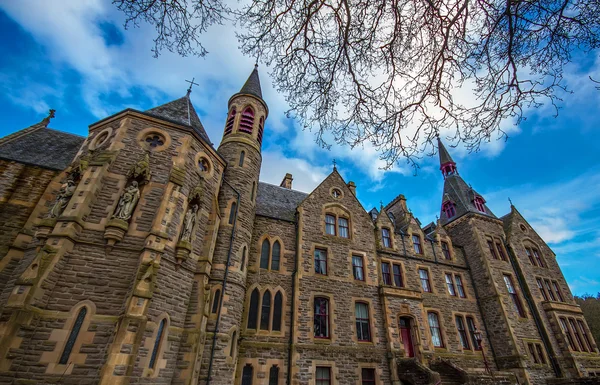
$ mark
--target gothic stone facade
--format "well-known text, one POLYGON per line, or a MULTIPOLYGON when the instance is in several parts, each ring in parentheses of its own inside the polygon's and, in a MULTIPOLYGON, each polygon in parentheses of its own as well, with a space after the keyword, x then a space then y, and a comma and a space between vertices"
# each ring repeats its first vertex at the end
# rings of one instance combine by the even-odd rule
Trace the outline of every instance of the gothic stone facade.
POLYGON ((440 220, 425 227, 412 215, 402 194, 384 207, 366 212, 355 196, 357 186, 344 180, 335 169, 310 195, 292 189, 292 175, 286 175, 279 187, 259 182, 263 129, 268 113, 255 69, 242 89, 229 100, 223 138, 217 150, 212 146, 188 96, 147 111, 125 110, 90 126, 88 137, 83 138, 47 128, 50 118, 0 140, 0 384, 299 384, 533 384, 592 383, 600 373, 600 355, 579 307, 575 303, 553 253, 515 208, 499 219, 486 207, 484 198, 463 181, 450 155, 439 141, 440 163, 445 182, 440 220))

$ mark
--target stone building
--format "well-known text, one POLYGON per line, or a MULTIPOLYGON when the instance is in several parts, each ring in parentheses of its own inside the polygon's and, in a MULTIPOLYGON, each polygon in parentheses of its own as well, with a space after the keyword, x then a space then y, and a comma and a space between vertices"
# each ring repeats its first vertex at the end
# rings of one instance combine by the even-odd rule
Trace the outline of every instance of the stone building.
POLYGON ((344 181, 336 169, 309 194, 293 190, 293 175, 285 175, 280 187, 259 182, 263 130, 268 114, 256 67, 240 91, 229 99, 223 137, 218 148, 213 147, 187 95, 147 111, 126 109, 91 125, 85 138, 47 128, 51 118, 0 139, 0 384, 239 384, 243 385, 308 384, 539 384, 594 383, 600 372, 598 348, 558 266, 555 255, 513 205, 507 215, 498 218, 485 204, 485 199, 464 181, 449 153, 439 141, 440 169, 445 180, 439 221, 424 226, 412 215, 402 194, 384 207, 367 211, 356 198, 356 184, 344 181))

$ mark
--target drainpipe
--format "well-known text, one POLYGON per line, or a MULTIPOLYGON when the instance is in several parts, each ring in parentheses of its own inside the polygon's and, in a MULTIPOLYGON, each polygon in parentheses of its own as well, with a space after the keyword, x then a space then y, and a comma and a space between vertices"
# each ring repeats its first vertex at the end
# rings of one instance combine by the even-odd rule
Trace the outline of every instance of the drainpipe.
POLYGON ((219 303, 217 317, 213 337, 208 371, 206 384, 209 385, 211 381, 212 368, 213 364, 215 347, 218 334, 223 301, 225 294, 229 269, 230 265, 232 248, 235 237, 235 230, 239 208, 240 198, 240 193, 228 182, 223 177, 223 182, 231 188, 237 196, 236 208, 232 226, 232 230, 230 240, 224 277, 222 283, 221 295, 219 299, 219 303))
POLYGON ((434 243, 433 240, 429 239, 430 242, 432 247, 433 252, 434 260, 437 265, 438 262, 437 255, 435 249, 434 243))
POLYGON ((290 331, 289 336, 290 334, 288 345, 288 367, 286 383, 287 385, 291 385, 291 377, 293 341, 294 335, 295 306, 295 292, 296 282, 295 282, 298 269, 298 265, 300 249, 299 219, 300 221, 298 210, 295 214, 296 220, 295 226, 296 234, 296 250, 294 270, 292 274, 291 307, 290 331))
POLYGON ((405 241, 404 234, 405 236, 404 232, 400 231, 400 232, 402 243, 404 253, 405 257, 407 255, 405 241))
POLYGON ((556 377, 563 377, 562 371, 556 360, 556 357, 551 345, 547 332, 543 326, 542 321, 528 288, 525 283, 524 276, 522 271, 510 244, 504 240, 504 244, 509 256, 510 261, 513 268, 516 273, 517 281, 533 317, 534 321, 542 340, 543 344, 556 377))

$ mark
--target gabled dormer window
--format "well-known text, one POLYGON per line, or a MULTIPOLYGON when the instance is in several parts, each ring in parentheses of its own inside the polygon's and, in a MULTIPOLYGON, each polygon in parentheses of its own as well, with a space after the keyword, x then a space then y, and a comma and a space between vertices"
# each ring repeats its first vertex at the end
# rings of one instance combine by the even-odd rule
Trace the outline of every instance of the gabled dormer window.
POLYGON ((485 212, 485 208, 484 203, 485 205, 485 200, 480 196, 476 196, 473 202, 477 210, 481 212, 485 212))
POLYGON ((455 216, 456 214, 455 206, 453 202, 451 201, 445 201, 442 206, 442 211, 447 215, 445 216, 449 219, 455 216))

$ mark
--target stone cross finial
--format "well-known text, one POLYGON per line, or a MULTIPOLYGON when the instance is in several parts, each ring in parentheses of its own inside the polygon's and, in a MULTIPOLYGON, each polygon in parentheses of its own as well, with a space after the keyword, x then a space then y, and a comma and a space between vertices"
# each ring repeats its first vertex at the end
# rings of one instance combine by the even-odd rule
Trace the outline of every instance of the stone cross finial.
POLYGON ((43 119, 42 122, 41 122, 44 127, 47 127, 51 119, 55 117, 55 114, 56 110, 54 109, 50 109, 49 112, 48 116, 43 119))
POLYGON ((336 169, 336 164, 337 164, 335 159, 333 159, 333 167, 335 171, 336 169))

